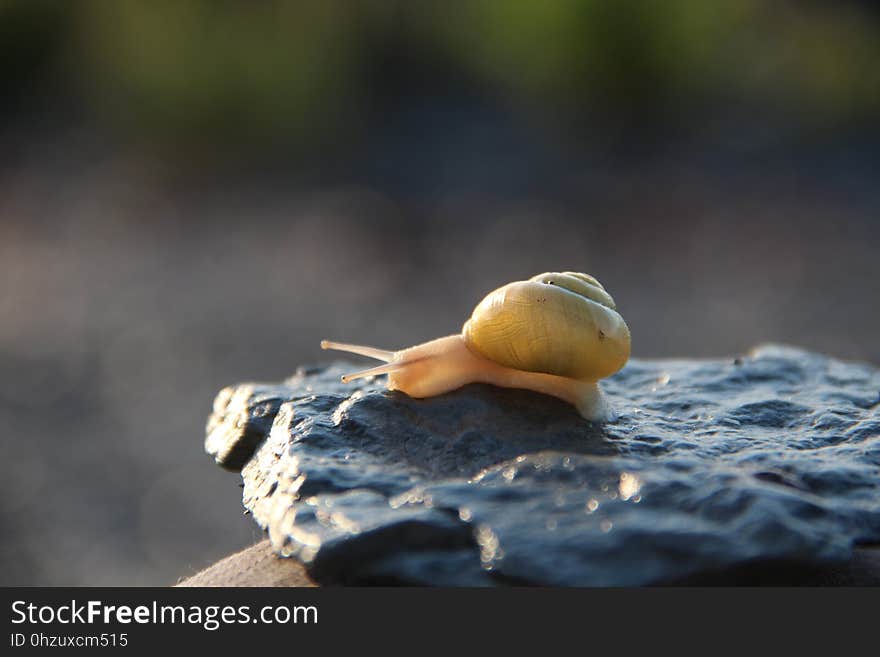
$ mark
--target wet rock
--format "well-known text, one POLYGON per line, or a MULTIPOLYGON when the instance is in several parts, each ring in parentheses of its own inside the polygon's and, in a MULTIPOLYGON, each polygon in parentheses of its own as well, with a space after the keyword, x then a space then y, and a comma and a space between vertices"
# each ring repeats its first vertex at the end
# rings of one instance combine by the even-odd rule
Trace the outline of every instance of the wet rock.
POLYGON ((845 363, 796 349, 768 345, 736 360, 634 361, 602 385, 620 416, 615 424, 591 425, 561 401, 531 392, 473 385, 435 399, 417 400, 385 391, 380 380, 345 386, 338 378, 350 365, 302 371, 279 385, 248 384, 221 391, 208 424, 207 449, 224 468, 243 468, 245 506, 268 532, 275 552, 301 560, 315 580, 324 583, 405 583, 451 585, 541 584, 554 585, 639 585, 672 582, 760 563, 824 564, 847 561, 855 545, 880 542, 880 372, 870 366, 845 363))

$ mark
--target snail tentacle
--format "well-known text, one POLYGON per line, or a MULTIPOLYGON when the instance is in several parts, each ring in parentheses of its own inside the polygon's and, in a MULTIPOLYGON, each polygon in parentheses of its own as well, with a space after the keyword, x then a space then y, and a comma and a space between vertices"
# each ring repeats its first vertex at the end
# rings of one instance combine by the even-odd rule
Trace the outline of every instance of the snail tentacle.
POLYGON ((378 349, 374 347, 335 342, 326 340, 321 340, 321 349, 342 351, 365 356, 388 363, 393 361, 395 357, 395 351, 378 349))
POLYGON ((384 374, 390 374, 401 370, 415 362, 423 359, 417 356, 402 357, 402 353, 367 346, 321 340, 321 349, 328 349, 352 353, 384 361, 385 364, 348 374, 343 375, 341 379, 345 384, 357 379, 384 374))
POLYGON ((403 363, 390 363, 349 374, 343 375, 341 378, 342 382, 347 383, 357 379, 395 372, 403 368, 407 364, 403 363))

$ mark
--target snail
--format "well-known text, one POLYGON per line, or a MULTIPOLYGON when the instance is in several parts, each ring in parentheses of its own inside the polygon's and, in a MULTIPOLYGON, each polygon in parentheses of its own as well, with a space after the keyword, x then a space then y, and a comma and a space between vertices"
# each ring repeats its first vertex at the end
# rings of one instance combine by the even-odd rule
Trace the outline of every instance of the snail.
POLYGON ((459 334, 443 337, 399 351, 392 351, 324 340, 320 348, 357 354, 380 360, 386 364, 343 376, 342 382, 388 373, 387 389, 401 391, 416 399, 443 394, 469 383, 479 382, 503 387, 527 389, 554 396, 574 405, 584 418, 597 422, 609 421, 615 418, 598 384, 599 380, 615 373, 625 365, 630 353, 630 333, 612 298, 595 277, 577 272, 542 273, 528 280, 509 283, 489 293, 476 307, 459 334))

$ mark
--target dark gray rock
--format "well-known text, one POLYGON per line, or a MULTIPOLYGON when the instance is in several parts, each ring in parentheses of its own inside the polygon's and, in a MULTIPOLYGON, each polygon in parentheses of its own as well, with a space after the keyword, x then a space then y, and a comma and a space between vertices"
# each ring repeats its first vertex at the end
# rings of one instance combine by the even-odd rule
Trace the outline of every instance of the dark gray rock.
POLYGON ((847 561, 855 545, 880 542, 880 372, 870 366, 845 363, 796 349, 768 345, 741 359, 710 361, 633 361, 603 385, 620 418, 613 424, 591 425, 563 402, 536 393, 473 385, 437 398, 418 400, 384 390, 381 379, 345 386, 338 377, 351 366, 304 370, 279 385, 248 384, 221 391, 208 424, 207 449, 223 467, 243 467, 244 505, 267 531, 276 551, 304 562, 313 578, 322 583, 404 583, 454 585, 517 583, 560 585, 637 585, 672 582, 761 563, 818 564, 847 561))

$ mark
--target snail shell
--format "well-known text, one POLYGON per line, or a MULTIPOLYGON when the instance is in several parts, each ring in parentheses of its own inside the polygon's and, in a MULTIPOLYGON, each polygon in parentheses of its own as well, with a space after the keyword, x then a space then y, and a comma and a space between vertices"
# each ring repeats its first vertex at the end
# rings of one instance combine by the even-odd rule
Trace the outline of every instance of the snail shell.
POLYGON ((387 387, 420 398, 441 394, 475 381, 505 387, 529 389, 558 397, 574 405, 586 419, 604 421, 614 418, 596 382, 622 369, 630 354, 630 333, 612 298, 594 277, 576 272, 549 272, 505 285, 488 294, 476 307, 460 333, 398 351, 390 351, 350 344, 322 341, 321 347, 355 353, 381 360, 387 364, 343 376, 343 381, 380 374, 389 374, 387 387))
POLYGON ((490 293, 477 305, 462 331, 467 346, 481 355, 503 366, 519 370, 545 373, 575 379, 596 381, 616 373, 628 361, 630 350, 630 333, 612 298, 595 278, 585 274, 566 272, 540 274, 527 281, 510 283, 490 293))

